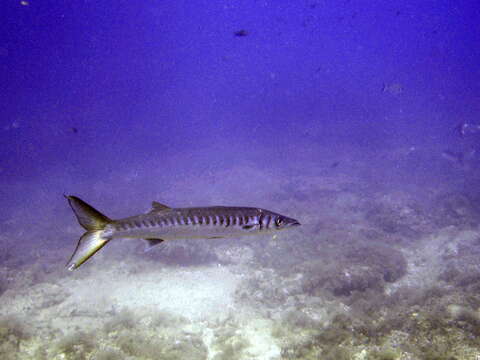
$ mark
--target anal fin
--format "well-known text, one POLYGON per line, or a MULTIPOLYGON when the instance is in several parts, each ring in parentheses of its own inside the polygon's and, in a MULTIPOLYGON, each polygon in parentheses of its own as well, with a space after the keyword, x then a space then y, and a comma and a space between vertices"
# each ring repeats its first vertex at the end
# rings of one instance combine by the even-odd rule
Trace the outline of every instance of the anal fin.
POLYGON ((146 242, 144 251, 147 252, 151 250, 154 247, 160 244, 165 241, 163 239, 149 238, 144 238, 145 242, 146 242))

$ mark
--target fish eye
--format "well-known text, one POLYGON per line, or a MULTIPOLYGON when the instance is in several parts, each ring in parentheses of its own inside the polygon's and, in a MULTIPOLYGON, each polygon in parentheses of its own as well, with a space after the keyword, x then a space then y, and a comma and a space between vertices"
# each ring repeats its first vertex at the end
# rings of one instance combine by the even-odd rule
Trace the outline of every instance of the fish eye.
POLYGON ((285 221, 284 220, 283 218, 279 217, 275 220, 275 223, 277 227, 278 227, 283 225, 285 221))

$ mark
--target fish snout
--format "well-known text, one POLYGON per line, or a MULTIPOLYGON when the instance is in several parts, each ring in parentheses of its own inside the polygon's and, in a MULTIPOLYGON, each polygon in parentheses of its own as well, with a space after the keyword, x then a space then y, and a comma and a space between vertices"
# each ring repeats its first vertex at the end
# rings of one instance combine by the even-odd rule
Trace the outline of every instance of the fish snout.
POLYGON ((283 223, 283 228, 288 228, 301 225, 299 221, 295 219, 291 218, 284 217, 283 219, 284 225, 283 223))
POLYGON ((286 225, 290 227, 297 226, 301 225, 302 224, 298 221, 294 219, 292 219, 292 222, 286 225))

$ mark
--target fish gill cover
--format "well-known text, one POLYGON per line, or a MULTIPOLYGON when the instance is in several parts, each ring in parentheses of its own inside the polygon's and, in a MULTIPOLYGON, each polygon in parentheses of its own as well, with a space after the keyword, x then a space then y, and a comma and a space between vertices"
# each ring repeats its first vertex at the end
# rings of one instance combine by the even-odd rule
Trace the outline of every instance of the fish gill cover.
MULTIPOLYGON (((475 360, 480 357, 480 237, 479 222, 480 60, 479 5, 474 2, 302 1, 59 1, 15 0, 3 2, 0 14, 0 103, 3 111, 0 126, 0 359, 258 359, 442 359, 475 360), (204 238, 167 240, 147 251, 140 239, 114 239, 74 273, 64 267, 82 233, 63 195, 75 194, 114 220, 144 214, 120 224, 130 231, 143 231, 154 200, 173 209, 219 206, 265 209, 297 220, 303 225, 284 232, 263 232, 248 237, 204 238)), ((260 226, 260 216, 193 213, 178 217, 155 216, 156 224, 214 223, 260 226)))

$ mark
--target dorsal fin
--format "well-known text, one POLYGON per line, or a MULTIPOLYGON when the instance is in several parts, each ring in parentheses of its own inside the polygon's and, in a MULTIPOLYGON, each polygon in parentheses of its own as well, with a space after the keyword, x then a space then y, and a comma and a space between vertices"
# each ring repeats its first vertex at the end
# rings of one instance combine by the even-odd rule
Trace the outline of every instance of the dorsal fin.
POLYGON ((155 201, 152 201, 152 210, 150 211, 154 212, 166 210, 172 209, 168 206, 155 201))

